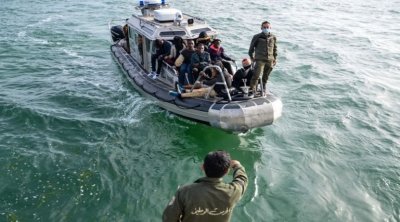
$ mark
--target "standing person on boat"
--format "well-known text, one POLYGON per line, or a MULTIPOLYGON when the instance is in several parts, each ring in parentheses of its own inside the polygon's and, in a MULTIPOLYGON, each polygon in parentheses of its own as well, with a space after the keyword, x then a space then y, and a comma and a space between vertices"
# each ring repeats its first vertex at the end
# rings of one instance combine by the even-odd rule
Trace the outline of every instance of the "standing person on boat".
POLYGON ((242 68, 237 70, 233 77, 233 79, 232 86, 236 88, 237 90, 241 90, 241 87, 246 86, 244 85, 249 86, 253 75, 253 71, 251 68, 251 60, 248 58, 244 58, 242 61, 242 68))
POLYGON ((152 55, 151 59, 152 71, 149 75, 149 77, 156 78, 160 74, 161 70, 162 63, 165 57, 169 55, 170 53, 171 47, 171 43, 162 39, 157 39, 155 42, 156 51, 155 54, 152 55), (156 61, 157 63, 157 73, 156 70, 156 61))
POLYGON ((162 218, 164 222, 175 222, 179 221, 186 222, 198 222, 202 221, 213 222, 229 222, 232 214, 233 208, 243 195, 247 187, 248 179, 244 167, 236 160, 231 160, 229 153, 222 151, 209 152, 204 159, 202 167, 206 176, 197 180, 192 184, 180 187, 164 211, 162 218), (228 173, 231 168, 233 172, 233 180, 228 184, 222 181, 222 177, 228 173))
POLYGON ((264 90, 269 76, 273 68, 276 64, 277 60, 277 47, 276 43, 277 41, 276 36, 271 33, 271 25, 268 21, 264 21, 261 25, 262 32, 253 36, 249 49, 249 55, 252 61, 256 61, 256 69, 250 83, 250 89, 255 93, 259 78, 262 74, 262 81, 264 90))
POLYGON ((190 39, 188 40, 187 41, 187 48, 183 49, 180 54, 178 58, 176 59, 175 64, 176 67, 179 67, 179 71, 178 82, 181 87, 185 86, 185 81, 189 84, 193 84, 194 81, 192 73, 191 62, 192 55, 195 53, 194 41, 190 39))
POLYGON ((211 61, 210 56, 211 55, 207 52, 205 50, 204 44, 200 43, 197 45, 196 52, 192 55, 191 62, 192 69, 194 76, 194 78, 197 79, 198 75, 198 73, 204 69, 205 67, 209 65, 211 61))
POLYGON ((208 50, 208 51, 210 54, 210 58, 213 64, 214 62, 221 61, 224 65, 224 67, 228 69, 229 73, 233 74, 232 71, 230 64, 230 63, 226 61, 234 61, 234 60, 225 54, 225 50, 224 49, 221 45, 221 40, 219 39, 214 39, 211 44, 208 50))

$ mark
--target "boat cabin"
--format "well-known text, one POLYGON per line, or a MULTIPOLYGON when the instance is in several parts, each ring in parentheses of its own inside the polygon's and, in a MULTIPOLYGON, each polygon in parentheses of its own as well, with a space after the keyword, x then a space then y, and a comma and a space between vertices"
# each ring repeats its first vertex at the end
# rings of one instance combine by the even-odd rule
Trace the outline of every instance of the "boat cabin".
MULTIPOLYGON (((218 33, 203 20, 203 19, 183 13, 179 10, 172 8, 162 0, 153 0, 151 1, 141 1, 139 6, 135 8, 141 11, 141 14, 133 14, 129 19, 125 20, 128 27, 129 44, 129 53, 136 61, 140 61, 143 68, 147 71, 151 71, 151 56, 155 51, 155 39, 162 39, 171 41, 175 36, 179 36, 183 39, 194 39, 198 38, 201 32, 205 32, 212 38, 218 33)), ((165 61, 161 72, 163 77, 168 77, 164 75, 172 72, 176 74, 175 70, 171 68, 165 61)))

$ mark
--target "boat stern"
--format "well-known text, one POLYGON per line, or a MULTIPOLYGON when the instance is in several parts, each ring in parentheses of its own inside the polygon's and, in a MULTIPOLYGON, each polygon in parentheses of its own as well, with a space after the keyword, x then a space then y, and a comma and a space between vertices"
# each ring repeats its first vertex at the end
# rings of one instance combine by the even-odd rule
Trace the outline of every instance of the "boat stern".
POLYGON ((275 97, 273 102, 265 98, 260 98, 258 99, 250 100, 245 102, 220 104, 216 103, 211 106, 209 110, 209 122, 211 126, 220 128, 228 131, 241 132, 245 132, 250 129, 270 125, 277 119, 282 115, 282 108, 283 106, 281 100, 275 97))

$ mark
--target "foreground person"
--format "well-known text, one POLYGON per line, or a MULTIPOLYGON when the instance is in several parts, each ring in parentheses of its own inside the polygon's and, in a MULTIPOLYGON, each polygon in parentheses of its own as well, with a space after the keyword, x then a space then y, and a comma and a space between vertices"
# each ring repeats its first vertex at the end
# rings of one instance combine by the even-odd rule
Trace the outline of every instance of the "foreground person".
POLYGON ((231 160, 229 153, 222 151, 215 151, 207 154, 204 160, 202 167, 207 176, 197 180, 192 184, 180 187, 164 211, 162 218, 164 222, 198 222, 202 221, 213 222, 229 222, 232 214, 233 208, 243 195, 247 187, 248 179, 244 167, 236 160, 231 160), (222 177, 228 173, 230 168, 233 170, 233 180, 228 184, 223 182, 222 177))

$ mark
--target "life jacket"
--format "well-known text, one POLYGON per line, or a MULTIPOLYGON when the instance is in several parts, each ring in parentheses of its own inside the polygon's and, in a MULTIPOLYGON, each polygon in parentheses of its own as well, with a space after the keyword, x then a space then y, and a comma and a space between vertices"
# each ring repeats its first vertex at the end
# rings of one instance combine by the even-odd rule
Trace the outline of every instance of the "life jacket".
POLYGON ((223 51, 223 48, 221 46, 217 48, 216 48, 213 43, 209 48, 208 51, 210 54, 211 60, 215 60, 221 58, 221 55, 223 51))

